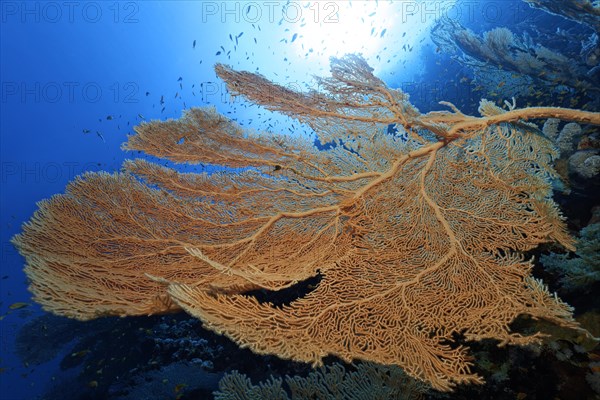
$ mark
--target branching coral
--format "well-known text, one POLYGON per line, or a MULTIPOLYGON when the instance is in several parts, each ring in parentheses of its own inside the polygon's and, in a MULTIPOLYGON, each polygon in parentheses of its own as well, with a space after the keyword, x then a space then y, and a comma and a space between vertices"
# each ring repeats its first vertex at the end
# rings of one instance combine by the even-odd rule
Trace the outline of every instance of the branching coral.
POLYGON ((600 223, 596 223, 583 228, 580 233, 580 237, 577 242, 578 249, 574 257, 563 254, 552 253, 548 255, 542 255, 540 260, 544 267, 549 270, 559 274, 561 286, 566 290, 571 291, 581 290, 587 291, 596 283, 600 281, 600 223))
POLYGON ((215 174, 186 174, 142 160, 128 161, 122 174, 86 174, 69 185, 65 194, 46 200, 14 241, 26 260, 34 298, 49 311, 86 320, 107 314, 135 315, 165 312, 180 307, 202 320, 205 326, 258 353, 318 364, 330 353, 346 361, 356 359, 401 366, 410 375, 430 383, 437 390, 451 390, 456 383, 481 383, 482 378, 471 372, 467 348, 452 344, 457 333, 469 340, 496 339, 502 344, 536 343, 542 335, 524 336, 511 331, 509 325, 521 313, 577 329, 569 306, 548 292, 543 284, 530 276, 531 263, 521 253, 553 240, 572 250, 573 242, 550 195, 551 162, 556 153, 551 142, 523 120, 550 117, 600 125, 600 114, 560 108, 499 109, 482 102, 482 117, 467 116, 447 102, 452 111, 420 114, 403 92, 387 87, 358 55, 332 60, 332 77, 319 80, 322 92, 299 93, 272 83, 260 75, 217 65, 217 72, 232 93, 308 124, 329 147, 323 151, 304 138, 247 132, 211 109, 191 109, 179 120, 144 122, 124 147, 177 162, 210 163, 246 169, 242 172, 227 171, 215 174), (320 273, 323 277, 315 290, 285 306, 276 307, 246 294, 251 289, 280 290, 320 273), (387 133, 388 124, 397 124, 399 134, 387 133))
POLYGON ((571 20, 585 24, 592 28, 598 33, 600 33, 600 3, 596 0, 527 0, 523 0, 532 7, 539 8, 551 13, 562 16, 571 20))
POLYGON ((448 53, 460 55, 460 62, 473 68, 475 75, 483 80, 501 76, 500 81, 494 81, 493 89, 500 90, 496 85, 501 81, 505 91, 518 89, 521 93, 510 94, 523 96, 534 95, 538 97, 554 92, 583 94, 593 100, 597 97, 600 86, 596 75, 585 60, 577 60, 542 45, 533 43, 532 39, 525 34, 521 37, 504 28, 496 28, 484 33, 481 37, 457 22, 446 18, 440 19, 432 31, 432 40, 448 53))
POLYGON ((357 399, 390 400, 394 399, 413 400, 422 399, 426 390, 424 386, 409 378, 398 367, 387 367, 369 363, 359 363, 355 371, 348 371, 340 364, 331 365, 310 373, 308 377, 291 376, 285 376, 285 384, 289 389, 289 393, 285 390, 283 380, 274 378, 254 386, 246 376, 235 371, 226 375, 219 383, 219 391, 215 393, 215 400, 249 400, 254 399, 273 400, 334 399, 357 399))

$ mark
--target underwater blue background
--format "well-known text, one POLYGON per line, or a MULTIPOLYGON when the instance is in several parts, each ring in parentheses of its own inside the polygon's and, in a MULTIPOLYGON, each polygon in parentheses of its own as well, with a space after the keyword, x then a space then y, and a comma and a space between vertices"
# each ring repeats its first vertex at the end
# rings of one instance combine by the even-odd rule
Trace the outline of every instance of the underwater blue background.
MULTIPOLYGON (((466 113, 476 114, 478 101, 485 93, 473 91, 472 71, 438 48, 430 37, 430 29, 440 16, 454 18, 477 33, 499 26, 520 29, 535 23, 580 29, 573 22, 533 9, 523 2, 515 0, 500 2, 423 2, 356 1, 348 2, 122 1, 40 2, 2 1, 1 6, 0 55, 1 95, 0 106, 0 258, 0 310, 1 320, 0 399, 38 399, 54 383, 78 372, 59 368, 59 358, 38 366, 25 365, 15 354, 14 341, 21 326, 43 312, 29 297, 22 258, 9 241, 36 210, 36 202, 62 192, 69 181, 85 171, 118 171, 124 158, 135 156, 121 151, 120 146, 142 120, 178 118, 186 107, 213 105, 223 114, 250 128, 288 131, 293 121, 231 98, 212 69, 217 61, 241 70, 257 71, 275 81, 304 91, 311 87, 312 75, 328 75, 328 57, 360 51, 388 86, 403 88, 422 112, 441 108, 439 100, 452 101, 466 113)), ((299 135, 305 128, 293 126, 299 135)))

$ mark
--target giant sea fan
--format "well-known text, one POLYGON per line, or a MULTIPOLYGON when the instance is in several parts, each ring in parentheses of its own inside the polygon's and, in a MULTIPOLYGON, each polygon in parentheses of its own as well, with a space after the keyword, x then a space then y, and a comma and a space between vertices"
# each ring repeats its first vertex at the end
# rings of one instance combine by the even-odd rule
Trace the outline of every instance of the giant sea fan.
POLYGON ((320 92, 298 93, 272 83, 262 76, 217 65, 217 72, 233 94, 296 118, 312 127, 322 141, 334 144, 322 150, 305 138, 248 132, 210 108, 188 110, 180 120, 142 122, 124 148, 183 163, 207 163, 245 169, 211 174, 184 173, 140 159, 126 162, 122 173, 87 173, 69 184, 65 193, 44 201, 14 241, 27 261, 26 271, 34 297, 47 311, 85 320, 106 315, 143 315, 182 309, 202 320, 205 326, 254 351, 317 364, 329 353, 348 361, 359 359, 398 366, 439 390, 451 390, 456 383, 483 382, 470 368, 468 348, 452 345, 456 333, 469 340, 496 339, 503 344, 525 344, 538 341, 541 335, 524 336, 510 331, 509 324, 521 313, 578 329, 569 306, 547 291, 544 285, 530 275, 531 264, 521 253, 553 240, 572 250, 572 241, 550 195, 551 162, 556 153, 551 143, 523 120, 534 118, 556 118, 600 125, 600 114, 559 108, 502 109, 482 100, 481 117, 466 116, 449 103, 452 112, 418 113, 403 92, 386 87, 362 58, 353 55, 332 60, 332 77, 319 80, 320 92), (315 290, 283 307, 261 302, 246 294, 253 289, 280 290, 319 274, 323 277, 315 290), (388 133, 389 124, 397 124, 397 133, 388 133))

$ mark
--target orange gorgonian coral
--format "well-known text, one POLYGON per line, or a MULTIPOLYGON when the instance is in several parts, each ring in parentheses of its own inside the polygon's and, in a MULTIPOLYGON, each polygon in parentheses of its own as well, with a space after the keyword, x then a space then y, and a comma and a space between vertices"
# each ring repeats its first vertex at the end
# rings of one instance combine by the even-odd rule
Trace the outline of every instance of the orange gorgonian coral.
POLYGON ((14 241, 27 262, 26 270, 35 299, 51 312, 84 320, 106 315, 142 315, 182 309, 202 320, 205 326, 256 352, 317 364, 329 353, 348 361, 359 359, 398 366, 439 390, 451 390, 456 383, 481 383, 482 378, 471 372, 467 348, 451 344, 457 332, 468 340, 497 339, 503 344, 525 344, 538 341, 541 335, 524 336, 510 331, 509 324, 521 313, 577 329, 569 307, 530 274, 532 263, 521 254, 545 242, 558 242, 571 250, 573 242, 550 195, 551 162, 556 153, 551 143, 523 120, 548 117, 600 125, 600 114, 560 108, 501 109, 482 100, 479 117, 467 116, 447 102, 452 111, 421 114, 402 91, 386 87, 362 58, 353 55, 332 60, 332 77, 319 79, 320 92, 299 93, 275 84, 258 75, 217 65, 217 72, 232 93, 308 124, 329 147, 320 150, 308 138, 246 131, 210 108, 188 110, 180 120, 143 122, 124 147, 182 163, 206 163, 245 168, 242 172, 184 173, 140 159, 125 162, 123 173, 87 173, 70 183, 65 193, 44 201, 14 241), (276 307, 245 294, 252 289, 280 290, 320 273, 323 277, 315 290, 285 306, 276 307), (387 131, 390 124, 398 126, 394 134, 387 131))

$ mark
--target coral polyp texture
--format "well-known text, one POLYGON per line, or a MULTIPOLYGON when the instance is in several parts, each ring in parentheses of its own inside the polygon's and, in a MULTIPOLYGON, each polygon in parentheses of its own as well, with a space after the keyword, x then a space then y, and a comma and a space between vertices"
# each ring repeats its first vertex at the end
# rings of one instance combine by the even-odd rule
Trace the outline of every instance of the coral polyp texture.
POLYGON ((256 352, 321 365, 323 357, 333 354, 348 362, 358 359, 399 367, 438 390, 450 390, 458 383, 481 383, 483 378, 473 373, 467 347, 456 345, 456 334, 468 340, 497 339, 501 345, 538 343, 542 334, 524 335, 511 331, 510 324, 521 313, 579 330, 570 307, 548 291, 544 284, 531 276, 532 262, 522 254, 544 242, 556 242, 571 250, 574 243, 551 196, 552 162, 558 151, 527 119, 554 118, 586 124, 600 124, 600 114, 561 108, 501 108, 482 100, 479 117, 465 115, 450 103, 442 103, 451 110, 421 114, 402 91, 387 87, 360 56, 351 55, 332 60, 331 77, 318 79, 319 92, 299 93, 268 81, 263 76, 218 65, 215 69, 232 93, 309 125, 326 146, 315 146, 314 138, 246 131, 211 108, 195 108, 185 112, 182 119, 142 123, 124 146, 125 150, 138 150, 179 163, 205 163, 234 168, 215 173, 185 173, 140 159, 125 162, 123 173, 87 173, 71 182, 64 193, 45 200, 14 241, 27 261, 26 271, 35 300, 50 312, 84 320, 107 315, 145 315, 181 309, 202 320, 203 325, 256 352), (277 291, 320 274, 322 278, 314 290, 282 307, 259 301, 247 292, 257 289, 277 291))

